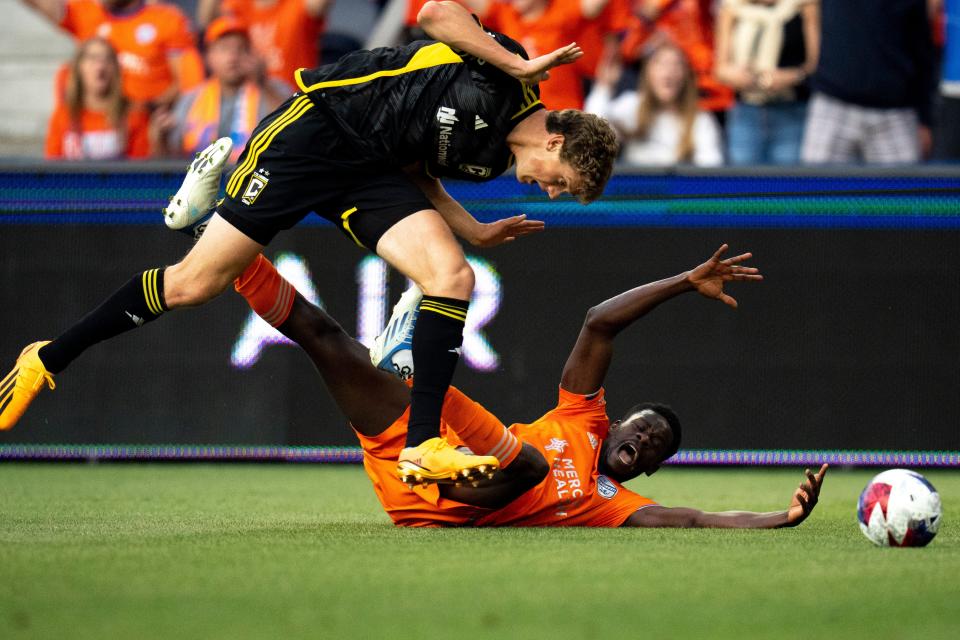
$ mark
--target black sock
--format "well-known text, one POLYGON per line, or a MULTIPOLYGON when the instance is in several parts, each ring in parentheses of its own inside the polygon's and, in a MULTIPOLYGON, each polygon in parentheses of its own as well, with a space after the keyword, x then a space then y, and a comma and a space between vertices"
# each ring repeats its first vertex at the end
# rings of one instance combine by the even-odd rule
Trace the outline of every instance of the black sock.
POLYGON ((60 336, 38 351, 38 355, 49 372, 56 374, 64 369, 88 347, 154 320, 167 310, 163 295, 164 269, 152 269, 136 276, 120 288, 97 308, 85 316, 60 336))
POLYGON ((408 447, 416 446, 428 439, 439 436, 439 427, 443 402, 457 365, 469 301, 424 295, 419 308, 419 313, 414 331, 412 350, 414 365, 414 378, 406 443, 408 447))

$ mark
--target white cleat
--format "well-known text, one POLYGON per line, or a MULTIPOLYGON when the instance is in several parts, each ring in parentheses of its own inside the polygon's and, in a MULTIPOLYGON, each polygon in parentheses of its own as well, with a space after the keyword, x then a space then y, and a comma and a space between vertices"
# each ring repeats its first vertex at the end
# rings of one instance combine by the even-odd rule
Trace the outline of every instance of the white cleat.
POLYGON ((220 180, 224 167, 230 156, 233 144, 229 136, 217 140, 196 155, 189 167, 186 175, 177 193, 163 211, 165 222, 169 229, 180 230, 197 239, 206 225, 206 221, 215 205, 220 187, 220 180))
POLYGON ((402 380, 406 380, 413 376, 412 342, 414 330, 423 293, 415 284, 403 294, 395 306, 384 331, 376 337, 370 351, 371 362, 377 367, 396 375, 402 380))

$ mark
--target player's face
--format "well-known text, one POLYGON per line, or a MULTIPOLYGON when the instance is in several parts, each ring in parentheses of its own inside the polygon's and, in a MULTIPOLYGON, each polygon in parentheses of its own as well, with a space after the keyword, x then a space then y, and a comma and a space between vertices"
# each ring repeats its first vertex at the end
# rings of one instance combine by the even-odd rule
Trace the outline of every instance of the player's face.
POLYGON ((228 85, 238 85, 245 81, 251 68, 250 52, 246 37, 239 33, 229 33, 219 38, 210 45, 207 52, 207 61, 213 77, 228 85))
POLYGON ((518 180, 526 184, 536 184, 546 193, 550 199, 554 199, 565 193, 576 195, 580 187, 580 178, 578 172, 568 163, 561 160, 559 154, 563 141, 563 136, 553 134, 545 147, 527 151, 523 154, 516 157, 516 175, 518 180))
POLYGON ((618 481, 629 480, 643 473, 650 475, 658 469, 672 442, 672 432, 665 418, 648 409, 628 416, 625 420, 619 421, 611 425, 608 436, 603 443, 600 459, 600 470, 618 481))
POLYGON ((115 79, 118 72, 115 66, 113 57, 108 45, 102 42, 95 41, 88 44, 79 61, 78 69, 83 90, 93 95, 102 96, 107 94, 115 79))

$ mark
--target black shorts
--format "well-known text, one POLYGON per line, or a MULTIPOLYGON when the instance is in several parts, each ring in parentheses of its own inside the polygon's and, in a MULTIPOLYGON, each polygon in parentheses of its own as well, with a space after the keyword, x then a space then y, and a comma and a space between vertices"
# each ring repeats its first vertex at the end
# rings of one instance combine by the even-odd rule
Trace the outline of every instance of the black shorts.
POLYGON ((226 196, 217 208, 218 213, 247 236, 263 245, 268 244, 278 232, 288 229, 312 212, 334 223, 342 232, 359 245, 374 252, 381 236, 400 220, 418 211, 434 208, 425 195, 402 170, 366 159, 363 153, 309 97, 296 94, 258 124, 227 183, 226 196))

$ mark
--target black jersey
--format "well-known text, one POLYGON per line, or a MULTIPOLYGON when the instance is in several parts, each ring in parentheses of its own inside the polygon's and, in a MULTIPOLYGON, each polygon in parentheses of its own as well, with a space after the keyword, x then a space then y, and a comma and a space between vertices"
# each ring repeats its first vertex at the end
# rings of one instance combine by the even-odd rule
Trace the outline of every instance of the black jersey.
MULTIPOLYGON (((537 87, 524 84, 484 61, 456 51, 445 44, 432 41, 419 41, 403 47, 377 49, 352 53, 335 63, 312 69, 298 69, 296 80, 300 90, 333 119, 352 142, 359 155, 349 163, 405 165, 422 160, 429 175, 480 181, 488 180, 503 173, 512 163, 512 155, 506 143, 507 134, 523 119, 543 107, 537 87)), ((526 59, 527 54, 521 45, 503 34, 487 31, 502 46, 526 59)))

